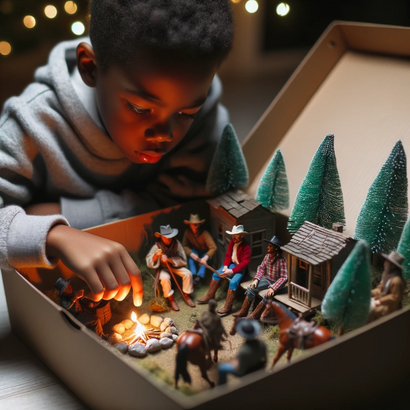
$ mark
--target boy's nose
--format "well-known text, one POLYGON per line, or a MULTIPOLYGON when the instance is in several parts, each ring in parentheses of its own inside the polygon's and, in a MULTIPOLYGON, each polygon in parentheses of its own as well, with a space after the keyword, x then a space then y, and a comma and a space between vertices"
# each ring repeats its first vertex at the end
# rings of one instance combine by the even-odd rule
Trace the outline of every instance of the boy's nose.
POLYGON ((165 125, 167 126, 159 126, 154 128, 150 128, 146 129, 144 134, 145 138, 146 141, 165 142, 170 142, 173 140, 173 136, 172 129, 170 125, 165 125))

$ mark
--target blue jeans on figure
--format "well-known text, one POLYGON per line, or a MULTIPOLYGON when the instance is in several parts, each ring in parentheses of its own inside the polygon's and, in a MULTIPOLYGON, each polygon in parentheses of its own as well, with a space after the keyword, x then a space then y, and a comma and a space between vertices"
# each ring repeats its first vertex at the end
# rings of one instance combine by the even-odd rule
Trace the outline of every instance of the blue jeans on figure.
POLYGON ((228 374, 232 374, 238 377, 239 377, 238 373, 237 373, 231 363, 223 363, 218 366, 218 385, 226 384, 227 380, 227 376, 228 374))
MULTIPOLYGON (((275 282, 268 279, 264 276, 263 276, 259 282, 256 288, 249 286, 245 292, 245 294, 250 302, 252 302, 259 291, 266 289, 275 282)), ((264 304, 266 304, 266 298, 264 298, 264 304)))
MULTIPOLYGON (((240 271, 242 272, 235 273, 232 275, 228 276, 231 280, 229 283, 229 287, 232 291, 236 291, 238 287, 241 280, 245 273, 245 271, 240 271)), ((221 277, 214 273, 212 277, 213 280, 220 281, 221 277)), ((228 266, 229 269, 233 269, 236 265, 233 263, 228 266)), ((218 271, 221 275, 223 272, 223 265, 222 267, 218 269, 218 271)))
MULTIPOLYGON (((196 275, 202 278, 202 280, 205 276, 206 267, 204 265, 200 264, 200 266, 198 270, 196 264, 197 262, 192 259, 192 258, 188 256, 188 266, 193 275, 196 275)), ((192 249, 192 253, 193 253, 199 256, 199 254, 196 250, 192 249)), ((204 257, 206 255, 206 251, 201 257, 200 258, 204 257)))

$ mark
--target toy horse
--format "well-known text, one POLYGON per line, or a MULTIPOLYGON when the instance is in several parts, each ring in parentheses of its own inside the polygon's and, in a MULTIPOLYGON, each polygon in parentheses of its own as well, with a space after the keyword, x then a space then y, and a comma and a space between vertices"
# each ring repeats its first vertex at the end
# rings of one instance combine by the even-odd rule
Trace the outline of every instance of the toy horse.
POLYGON ((314 322, 308 322, 298 317, 285 306, 277 303, 268 301, 266 308, 261 317, 261 321, 269 323, 269 317, 276 316, 279 323, 280 331, 279 338, 280 346, 272 364, 272 368, 286 351, 288 351, 287 360, 290 361, 294 348, 307 349, 320 345, 334 338, 330 330, 323 326, 319 326, 314 322))
POLYGON ((175 380, 175 388, 178 389, 178 383, 179 377, 181 374, 185 382, 191 383, 191 378, 187 370, 187 363, 189 362, 195 365, 199 366, 202 376, 209 384, 212 389, 216 385, 208 378, 207 371, 212 365, 213 363, 211 356, 207 354, 203 335, 201 330, 188 330, 181 333, 177 340, 177 348, 178 350, 176 359, 175 380))

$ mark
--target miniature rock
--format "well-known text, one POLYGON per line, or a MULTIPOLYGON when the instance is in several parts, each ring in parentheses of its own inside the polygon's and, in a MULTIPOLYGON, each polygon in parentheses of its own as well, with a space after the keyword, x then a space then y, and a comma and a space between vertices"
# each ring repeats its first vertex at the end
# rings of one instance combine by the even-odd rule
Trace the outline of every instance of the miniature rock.
POLYGON ((128 347, 128 352, 131 356, 136 357, 145 357, 147 354, 147 350, 145 346, 141 343, 138 343, 138 342, 128 347))
POLYGON ((128 344, 126 342, 122 341, 113 345, 119 351, 124 354, 127 353, 128 349, 128 344))
POLYGON ((151 316, 151 325, 157 328, 159 328, 161 325, 164 319, 161 317, 156 315, 152 315, 154 316, 151 316))
POLYGON ((121 324, 123 324, 126 330, 130 329, 134 324, 134 322, 133 321, 129 319, 124 319, 126 320, 121 321, 121 324))
POLYGON ((160 327, 161 331, 164 331, 166 328, 174 325, 174 323, 173 319, 169 318, 165 318, 163 322, 162 322, 160 327))
POLYGON ((108 343, 109 343, 113 345, 114 344, 122 341, 122 337, 121 335, 117 333, 113 333, 113 334, 109 336, 108 341, 107 339, 108 343))
POLYGON ((112 327, 113 332, 115 332, 121 335, 125 332, 125 326, 121 323, 117 324, 112 327))
POLYGON ((139 322, 144 325, 148 324, 150 321, 150 316, 148 314, 144 314, 142 315, 138 318, 138 320, 139 322))
POLYGON ((170 326, 164 331, 166 332, 174 334, 178 334, 178 331, 175 326, 170 326))
POLYGON ((179 336, 176 334, 172 334, 172 339, 175 343, 176 341, 177 340, 179 336))
POLYGON ((161 350, 161 346, 158 340, 156 339, 151 339, 147 341, 146 346, 146 351, 150 353, 157 352, 155 351, 161 350))
POLYGON ((172 333, 164 332, 163 331, 160 335, 161 340, 162 339, 164 338, 168 338, 172 339, 172 333))
POLYGON ((172 339, 168 338, 164 338, 159 341, 162 349, 166 349, 172 346, 174 342, 173 341, 172 339))

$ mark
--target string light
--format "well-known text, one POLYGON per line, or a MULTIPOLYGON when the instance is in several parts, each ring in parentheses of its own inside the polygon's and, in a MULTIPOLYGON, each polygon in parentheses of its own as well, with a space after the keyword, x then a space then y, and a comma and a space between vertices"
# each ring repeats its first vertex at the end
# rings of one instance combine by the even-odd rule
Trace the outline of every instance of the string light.
POLYGON ((9 43, 6 41, 1 41, 0 44, 0 54, 4 56, 8 56, 6 55, 10 54, 12 48, 11 47, 10 43, 9 43))
POLYGON ((73 1, 67 1, 64 6, 65 11, 69 14, 75 14, 77 10, 77 4, 73 1))
POLYGON ((51 19, 55 18, 57 14, 57 10, 55 6, 51 5, 47 5, 44 10, 44 14, 47 15, 45 16, 51 19))
POLYGON ((238 3, 242 0, 231 0, 232 3, 238 3))
POLYGON ((276 9, 276 13, 280 16, 285 16, 289 13, 290 9, 290 6, 286 3, 281 3, 277 5, 276 9))
POLYGON ((29 15, 28 15, 24 17, 23 22, 23 23, 25 27, 30 29, 36 26, 36 21, 34 17, 29 15))
POLYGON ((257 1, 255 0, 248 0, 246 4, 245 3, 245 8, 248 13, 255 13, 258 9, 259 6, 257 1))
POLYGON ((72 32, 76 35, 81 35, 84 33, 85 29, 85 28, 84 24, 78 21, 76 22, 74 22, 71 27, 72 32))

